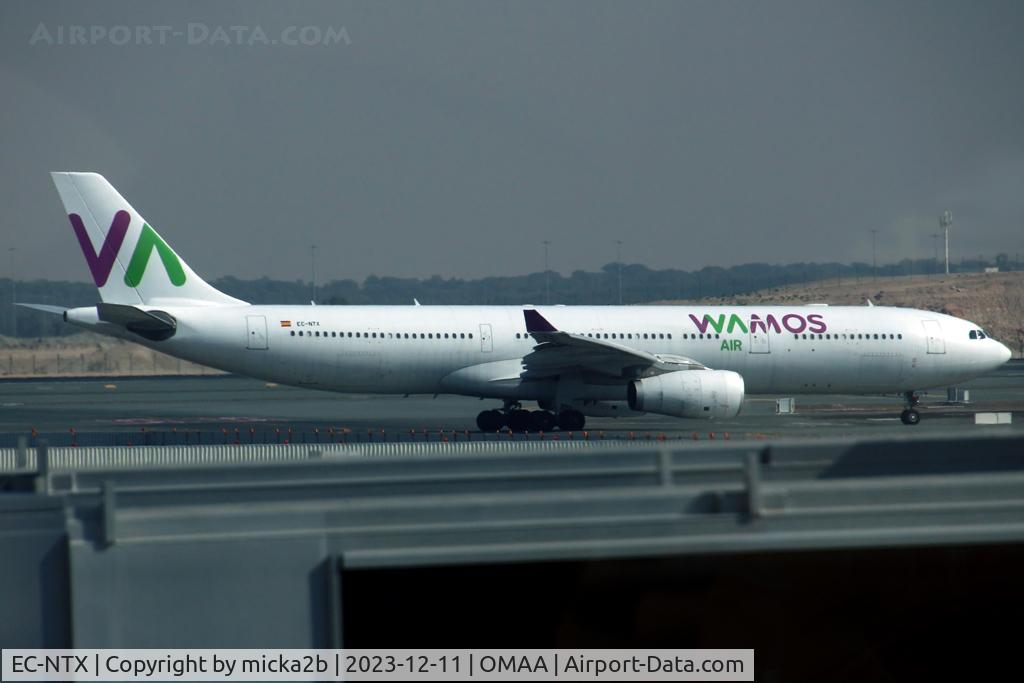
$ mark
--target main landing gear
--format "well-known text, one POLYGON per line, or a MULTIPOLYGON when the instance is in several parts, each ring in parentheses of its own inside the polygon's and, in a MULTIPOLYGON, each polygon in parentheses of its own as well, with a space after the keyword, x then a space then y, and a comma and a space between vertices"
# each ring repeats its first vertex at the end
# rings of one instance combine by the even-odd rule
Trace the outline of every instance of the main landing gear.
POLYGON ((518 402, 507 401, 501 410, 487 410, 479 413, 476 420, 478 428, 484 432, 495 432, 507 427, 511 432, 550 432, 557 427, 564 431, 575 431, 582 430, 585 424, 585 417, 580 411, 569 409, 556 413, 546 410, 525 411, 518 402))
POLYGON ((919 423, 920 419, 920 414, 915 408, 920 402, 920 398, 912 391, 908 391, 904 394, 907 405, 907 408, 903 410, 900 417, 904 425, 915 425, 919 423))

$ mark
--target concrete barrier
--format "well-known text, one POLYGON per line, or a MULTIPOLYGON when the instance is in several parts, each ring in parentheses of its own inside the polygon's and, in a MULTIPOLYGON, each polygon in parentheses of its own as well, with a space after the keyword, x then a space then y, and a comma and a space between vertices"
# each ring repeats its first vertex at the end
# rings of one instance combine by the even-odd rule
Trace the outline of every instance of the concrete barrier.
POLYGON ((795 412, 795 399, 791 397, 784 398, 780 398, 776 399, 776 414, 791 414, 795 412))
POLYGON ((1012 413, 1008 412, 981 412, 975 414, 975 424, 982 425, 1012 424, 1012 413))

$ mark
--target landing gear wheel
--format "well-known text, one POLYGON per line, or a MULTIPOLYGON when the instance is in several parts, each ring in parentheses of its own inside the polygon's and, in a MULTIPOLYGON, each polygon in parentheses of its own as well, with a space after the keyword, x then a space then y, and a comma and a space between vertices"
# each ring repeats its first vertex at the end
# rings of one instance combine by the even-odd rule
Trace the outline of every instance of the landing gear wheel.
POLYGON ((906 425, 915 425, 919 423, 920 419, 920 415, 918 411, 913 409, 905 409, 901 414, 901 421, 906 425))
POLYGON ((507 417, 507 424, 510 430, 517 433, 527 431, 530 427, 530 411, 518 409, 510 412, 507 417))
POLYGON ((558 427, 563 431, 575 431, 582 430, 585 424, 585 416, 580 412, 572 409, 562 411, 558 417, 558 427))
POLYGON ((478 414, 476 421, 478 428, 483 432, 495 432, 501 429, 505 422, 504 417, 500 411, 496 410, 486 410, 478 414))
POLYGON ((546 411, 539 410, 530 412, 529 417, 529 431, 535 433, 549 431, 553 428, 555 421, 554 416, 546 411))

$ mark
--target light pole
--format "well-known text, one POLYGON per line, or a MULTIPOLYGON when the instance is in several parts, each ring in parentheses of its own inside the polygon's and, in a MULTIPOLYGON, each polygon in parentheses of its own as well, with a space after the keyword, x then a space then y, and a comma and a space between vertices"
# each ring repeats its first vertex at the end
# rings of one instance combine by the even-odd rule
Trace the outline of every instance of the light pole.
POLYGON ((315 303, 316 297, 316 274, 315 265, 316 245, 314 244, 310 246, 311 254, 311 303, 315 303))
POLYGON ((623 242, 620 240, 616 240, 617 248, 617 260, 616 260, 618 272, 618 304, 622 306, 622 271, 621 248, 623 242))
POLYGON ((933 243, 933 260, 932 269, 933 273, 937 266, 937 240, 941 235, 938 233, 932 233, 933 243))
POLYGON ((11 322, 12 336, 17 337, 17 319, 15 302, 16 300, 15 265, 15 256, 16 248, 10 246, 9 251, 10 261, 11 295, 11 322))
POLYGON ((877 270, 876 247, 876 241, 877 229, 871 229, 872 237, 872 254, 873 256, 872 260, 873 270, 873 281, 877 281, 877 270))
POLYGON ((548 253, 550 242, 549 240, 543 240, 544 248, 544 260, 545 282, 545 304, 550 306, 550 290, 549 283, 550 277, 548 253))
POLYGON ((940 218, 940 227, 944 228, 945 240, 945 273, 949 275, 949 229, 953 222, 952 214, 949 210, 945 210, 940 218))

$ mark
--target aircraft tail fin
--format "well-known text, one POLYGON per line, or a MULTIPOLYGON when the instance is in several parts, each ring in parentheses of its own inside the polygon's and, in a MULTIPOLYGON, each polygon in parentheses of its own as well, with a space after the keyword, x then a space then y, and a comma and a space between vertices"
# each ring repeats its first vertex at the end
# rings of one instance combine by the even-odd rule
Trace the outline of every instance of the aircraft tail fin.
POLYGON ((52 177, 103 302, 130 305, 242 305, 246 303, 222 293, 201 279, 102 175, 94 173, 52 172, 52 177))

